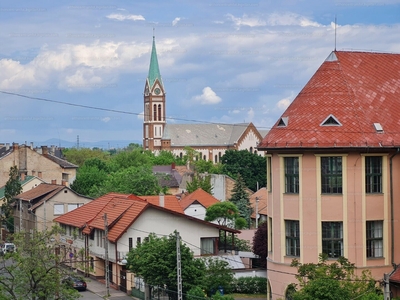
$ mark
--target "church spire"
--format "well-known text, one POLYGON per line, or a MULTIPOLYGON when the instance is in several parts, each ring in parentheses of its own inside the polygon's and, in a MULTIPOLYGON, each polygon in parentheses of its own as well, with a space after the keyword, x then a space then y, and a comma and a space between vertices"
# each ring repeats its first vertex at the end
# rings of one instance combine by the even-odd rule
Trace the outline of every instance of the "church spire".
POLYGON ((156 83, 155 82, 157 78, 161 86, 163 86, 159 69, 155 41, 155 37, 153 32, 153 39, 151 56, 149 69, 148 78, 147 77, 148 80, 150 89, 152 88, 154 83, 156 83))

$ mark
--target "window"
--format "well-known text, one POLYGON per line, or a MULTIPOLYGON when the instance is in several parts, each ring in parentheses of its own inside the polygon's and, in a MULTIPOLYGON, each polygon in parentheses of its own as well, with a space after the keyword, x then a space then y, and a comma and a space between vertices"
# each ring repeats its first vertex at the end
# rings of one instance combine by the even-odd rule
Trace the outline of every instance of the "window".
POLYGON ((105 232, 103 231, 97 230, 97 246, 103 248, 105 245, 104 240, 105 236, 105 232))
POLYGON ((218 161, 218 157, 219 156, 215 155, 214 160, 215 163, 219 162, 218 161))
POLYGON ((153 121, 156 121, 157 119, 157 107, 155 103, 153 106, 153 121))
POLYGON ((133 247, 133 239, 130 237, 128 240, 128 244, 129 242, 128 247, 129 251, 128 249, 129 252, 133 247))
POLYGON ((158 107, 158 121, 161 121, 161 104, 159 104, 158 107))
POLYGON ((68 204, 68 209, 67 207, 68 211, 69 212, 79 207, 80 205, 76 203, 72 204, 68 204))
POLYGON ((335 258, 343 256, 343 222, 322 222, 322 252, 326 254, 331 258, 335 258))
POLYGON ((285 173, 285 192, 288 193, 299 193, 299 158, 297 157, 285 157, 284 159, 285 173))
POLYGON ((300 238, 299 221, 286 220, 285 222, 286 232, 286 255, 291 256, 300 256, 300 238))
POLYGON ((268 192, 271 192, 272 190, 272 157, 270 156, 266 156, 267 166, 267 181, 266 185, 268 192))
POLYGON ((365 171, 366 193, 382 193, 382 157, 380 156, 368 156, 366 157, 365 158, 365 171))
POLYGON ((201 255, 211 255, 216 253, 214 253, 215 245, 215 239, 213 238, 201 238, 201 255))
POLYGON ((137 237, 136 246, 139 246, 141 243, 141 237, 137 237))
POLYGON ((367 246, 366 251, 367 258, 382 257, 383 257, 383 221, 367 221, 366 224, 366 228, 367 232, 366 237, 367 246))
POLYGON ((321 157, 321 185, 322 183, 321 189, 322 193, 337 194, 342 194, 342 157, 321 157))
POLYGON ((60 215, 64 214, 64 204, 54 204, 54 215, 60 215))

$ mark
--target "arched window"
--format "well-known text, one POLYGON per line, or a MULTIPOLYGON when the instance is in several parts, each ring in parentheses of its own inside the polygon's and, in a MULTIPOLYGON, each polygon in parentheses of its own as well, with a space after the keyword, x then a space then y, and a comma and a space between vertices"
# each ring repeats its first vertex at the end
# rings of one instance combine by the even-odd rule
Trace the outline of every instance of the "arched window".
POLYGON ((179 156, 181 160, 183 157, 183 155, 181 151, 179 156))
POLYGON ((154 104, 153 109, 153 121, 156 121, 157 119, 157 108, 156 104, 154 104))
POLYGON ((203 160, 206 160, 206 155, 204 155, 203 158, 203 160))
POLYGON ((159 104, 158 107, 158 121, 161 121, 161 104, 159 104))
POLYGON ((253 147, 250 147, 250 153, 253 153, 253 147))
POLYGON ((219 162, 218 161, 218 157, 219 156, 215 155, 215 163, 219 162))

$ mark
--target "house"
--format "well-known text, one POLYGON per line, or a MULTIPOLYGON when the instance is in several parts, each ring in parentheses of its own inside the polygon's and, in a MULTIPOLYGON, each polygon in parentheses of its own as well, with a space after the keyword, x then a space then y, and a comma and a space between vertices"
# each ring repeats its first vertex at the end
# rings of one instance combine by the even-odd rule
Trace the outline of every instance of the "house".
POLYGON ((251 217, 251 218, 254 223, 254 226, 257 230, 259 224, 266 221, 268 213, 267 214, 268 198, 268 193, 267 188, 263 187, 250 196, 249 200, 253 211, 251 217))
POLYGON ((55 180, 59 183, 70 185, 76 177, 76 170, 79 167, 50 153, 47 146, 41 146, 40 153, 34 149, 32 143, 30 146, 13 143, 12 146, 6 144, 0 148, 0 186, 5 185, 9 178, 9 171, 11 166, 17 166, 21 174, 36 176, 49 183, 53 180, 55 180))
POLYGON ((179 202, 179 203, 183 210, 185 214, 199 219, 204 221, 205 217, 207 208, 212 205, 221 202, 210 194, 206 192, 203 189, 199 188, 197 190, 187 195, 183 194, 179 202))
POLYGON ((15 231, 23 230, 29 232, 34 229, 41 231, 54 226, 53 219, 57 217, 73 210, 90 202, 93 199, 78 194, 65 185, 53 184, 43 183, 35 187, 14 197, 15 201, 14 212, 14 225, 15 231))
POLYGON ((182 176, 181 175, 176 168, 175 163, 171 164, 172 165, 154 166, 152 168, 153 174, 157 177, 159 185, 164 188, 168 188, 168 194, 175 194, 179 193, 180 189, 179 187, 182 180, 182 176))
MULTIPOLYGON (((294 257, 301 263, 317 263, 319 254, 325 253, 332 261, 343 255, 356 265, 356 274, 360 274, 362 270, 369 269, 376 280, 382 280, 385 273, 390 273, 400 264, 400 227, 397 221, 400 211, 400 204, 397 200, 400 195, 400 129, 399 125, 400 107, 400 54, 341 51, 334 50, 326 59, 261 142, 257 149, 267 152, 268 228, 268 271, 268 286, 269 300, 285 297, 288 284, 297 282, 294 276, 296 269, 289 266, 294 257)), ((399 276, 392 276, 391 288, 394 297, 400 293, 394 284, 399 281, 399 276)))
POLYGON ((131 289, 135 281, 134 275, 129 273, 124 266, 124 259, 130 250, 152 233, 159 235, 168 235, 177 230, 183 242, 189 245, 195 256, 218 254, 218 241, 220 231, 226 231, 233 235, 240 232, 239 231, 203 221, 198 219, 170 209, 164 206, 167 202, 161 197, 155 205, 149 199, 145 200, 133 195, 109 193, 55 219, 65 230, 65 234, 60 239, 64 244, 64 254, 74 258, 71 262, 71 267, 82 270, 82 266, 79 265, 79 261, 85 261, 87 265, 83 270, 89 275, 98 278, 108 278, 111 284, 126 292, 131 289), (108 266, 109 276, 105 276, 105 271, 108 266), (73 232, 78 232, 75 238, 73 232), (78 259, 80 254, 83 259, 78 259), (107 245, 107 252, 104 246, 107 245), (107 267, 106 262, 110 263, 107 267))
POLYGON ((163 150, 171 151, 175 156, 182 157, 186 154, 185 147, 190 147, 200 153, 200 159, 213 161, 215 163, 219 162, 226 150, 231 149, 241 150, 246 149, 253 153, 257 152, 256 147, 263 137, 252 123, 228 124, 167 124, 166 105, 166 94, 159 67, 155 41, 155 37, 153 36, 152 48, 148 75, 146 79, 144 91, 144 108, 143 131, 143 149, 152 151, 156 153, 163 150))
MULTIPOLYGON (((19 180, 21 185, 22 191, 23 192, 25 192, 31 189, 36 187, 42 183, 44 183, 44 181, 40 178, 35 176, 31 176, 29 175, 25 176, 25 174, 21 174, 19 180)), ((0 188, 0 202, 1 204, 5 197, 5 185, 0 188)))

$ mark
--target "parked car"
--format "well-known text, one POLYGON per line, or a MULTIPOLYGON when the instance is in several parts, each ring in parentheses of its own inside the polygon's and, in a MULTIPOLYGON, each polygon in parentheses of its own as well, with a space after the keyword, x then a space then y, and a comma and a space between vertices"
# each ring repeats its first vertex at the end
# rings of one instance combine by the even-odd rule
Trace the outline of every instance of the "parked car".
POLYGON ((1 247, 1 254, 4 255, 7 253, 12 252, 16 251, 15 250, 15 245, 12 243, 4 243, 1 247))
POLYGON ((75 289, 79 291, 86 291, 87 285, 84 279, 80 277, 76 276, 67 276, 62 282, 70 287, 75 289))

